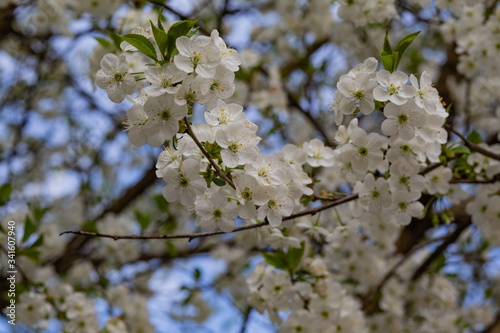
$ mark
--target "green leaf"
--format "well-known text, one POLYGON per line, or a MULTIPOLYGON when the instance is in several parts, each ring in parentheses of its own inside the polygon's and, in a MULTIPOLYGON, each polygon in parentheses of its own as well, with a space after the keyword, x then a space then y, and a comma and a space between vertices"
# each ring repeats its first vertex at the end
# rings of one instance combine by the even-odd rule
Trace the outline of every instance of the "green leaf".
POLYGON ((48 207, 44 208, 36 207, 38 206, 33 206, 31 209, 33 217, 36 222, 40 222, 43 217, 47 212, 50 208, 48 207))
POLYGON ((470 153, 470 149, 468 147, 464 146, 457 146, 450 150, 450 152, 457 153, 469 154, 470 153))
POLYGON ((38 238, 31 246, 31 248, 35 248, 43 245, 44 241, 44 236, 42 233, 42 235, 38 237, 38 238))
POLYGON ((383 50, 384 52, 389 55, 393 53, 393 50, 390 44, 390 42, 388 38, 389 29, 387 27, 384 41, 383 50))
POLYGON ((394 50, 394 52, 398 52, 399 56, 397 57, 394 69, 395 71, 398 67, 401 59, 408 48, 419 34, 420 34, 420 31, 413 33, 406 36, 398 42, 394 50))
POLYGON ((98 231, 95 221, 87 221, 83 223, 82 228, 83 231, 92 232, 97 233, 98 231))
POLYGON ((109 30, 109 34, 115 46, 118 50, 121 50, 121 46, 120 46, 123 41, 123 38, 119 35, 114 32, 115 31, 109 30))
POLYGON ((213 180, 213 181, 216 185, 221 187, 226 185, 226 181, 222 180, 224 179, 216 178, 211 179, 213 180))
POLYGON ((27 257, 36 263, 39 261, 40 251, 37 250, 33 248, 27 248, 20 251, 20 255, 23 255, 27 257))
POLYGON ((186 35, 186 37, 190 38, 191 37, 197 34, 198 32, 198 27, 195 27, 191 28, 189 32, 186 35))
POLYGON ((171 257, 175 258, 177 256, 178 252, 175 246, 171 240, 166 240, 167 250, 171 257))
POLYGON ((167 212, 168 210, 168 203, 165 199, 162 194, 157 194, 154 196, 154 200, 159 210, 163 212, 167 212))
POLYGON ((103 38, 97 37, 94 38, 100 43, 98 44, 100 44, 104 47, 109 49, 110 47, 111 49, 111 41, 108 40, 103 38))
POLYGON ((262 253, 262 255, 266 262, 270 265, 278 269, 283 269, 287 268, 287 263, 282 256, 278 253, 262 253))
POLYGON ((187 20, 178 22, 172 25, 169 29, 167 33, 168 37, 167 44, 167 51, 168 51, 167 55, 166 60, 170 59, 176 49, 175 41, 180 37, 187 35, 191 30, 198 20, 198 19, 194 20, 187 20))
POLYGON ((28 239, 33 233, 36 229, 36 227, 29 216, 26 216, 24 227, 24 234, 22 240, 23 243, 27 241, 28 239))
POLYGON ((201 277, 201 270, 199 268, 195 268, 193 275, 194 273, 194 277, 195 281, 199 281, 201 277))
POLYGON ((121 36, 123 40, 127 42, 149 57, 156 61, 157 59, 156 51, 153 44, 149 41, 149 39, 141 35, 135 34, 128 34, 121 36))
POLYGON ((12 185, 9 183, 5 183, 7 184, 3 184, 0 188, 0 206, 4 205, 9 199, 11 194, 13 190, 12 185))
POLYGON ((164 7, 161 7, 159 13, 157 23, 158 28, 164 32, 165 32, 165 29, 162 23, 162 21, 163 17, 164 19, 163 14, 164 7))
POLYGON ((481 135, 475 130, 474 130, 467 136, 467 140, 471 142, 472 143, 477 144, 481 144, 479 143, 483 142, 481 135))
POLYGON ((439 272, 446 264, 446 257, 442 252, 435 260, 433 263, 434 270, 435 272, 439 272))
POLYGON ((153 33, 153 35, 161 53, 162 57, 166 54, 167 42, 168 38, 167 33, 163 30, 158 28, 154 25, 152 21, 150 21, 153 33))
POLYGON ((299 264, 304 253, 305 247, 305 242, 303 241, 300 248, 290 248, 287 254, 287 258, 288 268, 291 273, 296 269, 299 264))
POLYGON ((138 221, 141 227, 141 230, 145 230, 149 225, 151 220, 151 215, 149 214, 142 214, 140 211, 136 210, 134 212, 136 220, 138 221))
POLYGON ((384 52, 383 51, 380 55, 381 61, 385 70, 392 72, 395 64, 395 55, 391 54, 387 54, 384 52))

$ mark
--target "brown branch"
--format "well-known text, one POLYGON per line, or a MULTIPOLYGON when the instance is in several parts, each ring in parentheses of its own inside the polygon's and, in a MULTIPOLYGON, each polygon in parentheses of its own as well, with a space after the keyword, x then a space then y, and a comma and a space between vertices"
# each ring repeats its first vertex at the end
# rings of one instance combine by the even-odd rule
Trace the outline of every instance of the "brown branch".
POLYGON ((300 104, 291 93, 287 89, 286 93, 287 93, 288 100, 291 106, 293 106, 298 109, 298 111, 304 115, 315 129, 322 135, 325 140, 325 144, 330 147, 334 148, 336 147, 336 143, 330 140, 329 136, 325 130, 317 120, 313 117, 311 113, 302 108, 300 104))
POLYGON ((94 220, 98 220, 105 216, 108 213, 113 213, 117 214, 121 212, 134 200, 141 194, 150 186, 154 184, 155 180, 157 179, 156 172, 156 168, 153 164, 153 167, 146 171, 141 179, 133 186, 127 189, 127 191, 119 198, 113 202, 98 215, 96 216, 94 220))
POLYGON ((422 243, 413 248, 402 257, 386 274, 373 291, 366 296, 363 301, 363 307, 364 311, 368 314, 372 314, 378 307, 377 297, 382 290, 384 286, 396 273, 397 269, 411 257, 414 253, 423 248, 433 243, 445 240, 448 236, 442 236, 444 237, 434 238, 422 243))
POLYGON ((464 141, 465 145, 471 149, 484 155, 493 159, 498 160, 500 161, 500 154, 490 151, 478 145, 471 142, 459 132, 456 130, 451 126, 445 123, 445 127, 450 131, 456 135, 463 141, 464 141))
POLYGON ((452 180, 448 183, 452 184, 456 183, 469 184, 487 184, 494 183, 500 181, 500 174, 498 174, 487 180, 482 180, 462 179, 458 179, 452 180))
POLYGON ((309 60, 310 56, 329 41, 329 37, 325 37, 316 41, 312 44, 308 46, 303 57, 299 60, 295 61, 291 61, 282 67, 281 72, 283 77, 287 77, 294 69, 304 66, 309 60))
MULTIPOLYGON (((126 207, 140 195, 150 186, 153 184, 156 178, 155 169, 154 165, 151 169, 147 170, 141 179, 133 186, 128 189, 121 197, 116 200, 108 207, 103 210, 100 214, 96 216, 95 221, 102 219, 107 213, 113 213, 118 214, 123 211, 126 207)), ((73 258, 82 247, 87 243, 88 239, 86 238, 80 240, 74 239, 66 244, 64 254, 57 258, 53 263, 58 273, 64 272, 72 266, 73 258)))
MULTIPOLYGON (((187 239, 190 241, 193 239, 206 237, 223 234, 227 233, 223 231, 218 231, 198 233, 186 234, 162 235, 114 235, 90 232, 79 230, 81 231, 66 231, 61 233, 60 235, 69 234, 73 234, 83 236, 106 238, 110 238, 114 240, 129 239, 187 239)), ((299 212, 289 216, 283 217, 282 221, 292 220, 296 218, 308 215, 314 215, 322 211, 347 202, 354 200, 358 198, 358 194, 355 193, 338 199, 325 205, 299 212)), ((269 223, 266 218, 266 221, 237 228, 228 233, 232 233, 257 228, 268 225, 269 223)))
POLYGON ((436 169, 442 165, 441 163, 433 163, 425 167, 421 170, 420 169, 419 175, 424 175, 436 169))
POLYGON ((189 120, 185 116, 184 121, 184 122, 186 126, 188 134, 194 141, 195 143, 214 168, 219 176, 224 180, 235 190, 235 186, 232 180, 223 172, 222 171, 217 164, 210 156, 204 147, 203 147, 193 131, 190 124, 189 125, 189 120))
POLYGON ((447 239, 427 258, 418 268, 413 275, 411 279, 412 281, 416 281, 420 276, 424 274, 427 269, 432 263, 435 259, 445 251, 449 245, 453 243, 458 239, 462 232, 468 228, 472 223, 470 217, 465 219, 460 223, 458 223, 455 231, 447 237, 447 239))

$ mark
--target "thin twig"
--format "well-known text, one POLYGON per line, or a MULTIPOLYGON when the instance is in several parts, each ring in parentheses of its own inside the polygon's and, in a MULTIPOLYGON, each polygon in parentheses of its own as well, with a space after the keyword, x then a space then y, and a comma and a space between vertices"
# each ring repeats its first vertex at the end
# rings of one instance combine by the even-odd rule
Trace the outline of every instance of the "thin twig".
POLYGON ((421 170, 420 169, 419 175, 424 175, 436 169, 443 164, 440 163, 433 163, 429 165, 421 170))
POLYGON ((469 148, 486 156, 500 161, 500 154, 492 152, 478 145, 471 142, 459 132, 456 130, 451 126, 447 124, 445 124, 446 128, 456 135, 462 140, 464 141, 465 145, 469 147, 469 148))
MULTIPOLYGON (((60 235, 71 234, 94 237, 106 238, 110 238, 114 240, 127 239, 187 239, 190 241, 193 239, 206 237, 223 234, 227 233, 223 231, 219 231, 198 233, 186 234, 164 235, 114 235, 90 232, 79 230, 81 231, 66 231, 61 233, 60 235)), ((305 210, 289 216, 283 217, 282 221, 292 220, 296 218, 308 215, 314 215, 322 211, 347 202, 354 200, 358 198, 358 194, 356 192, 355 194, 351 194, 329 203, 315 208, 305 210)), ((232 233, 257 228, 268 225, 269 223, 266 218, 266 221, 237 228, 228 233, 232 233)))
POLYGON ((223 172, 222 171, 217 164, 210 156, 204 147, 203 147, 198 139, 194 133, 192 129, 188 119, 185 116, 184 120, 187 130, 189 136, 193 139, 195 143, 214 168, 219 176, 224 180, 234 189, 236 189, 234 184, 232 180, 223 172))
POLYGON ((247 326, 250 318, 250 315, 252 311, 253 307, 249 306, 245 312, 242 314, 244 315, 242 325, 240 331, 240 333, 245 333, 246 331, 247 326))
POLYGON ((453 183, 472 184, 487 184, 494 183, 500 181, 500 174, 498 174, 487 180, 482 180, 462 179, 458 179, 452 180, 448 183, 453 183))

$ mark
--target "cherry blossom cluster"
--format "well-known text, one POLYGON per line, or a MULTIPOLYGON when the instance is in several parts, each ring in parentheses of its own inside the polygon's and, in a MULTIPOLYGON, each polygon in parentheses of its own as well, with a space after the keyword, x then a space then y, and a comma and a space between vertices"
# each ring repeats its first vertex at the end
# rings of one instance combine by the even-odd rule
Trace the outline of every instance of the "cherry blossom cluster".
MULTIPOLYGON (((235 218, 268 220, 272 226, 279 226, 283 216, 288 216, 300 206, 299 199, 305 194, 310 196, 313 192, 308 185, 312 182, 301 167, 306 163, 312 166, 331 166, 331 154, 319 140, 313 140, 300 148, 293 145, 286 145, 282 151, 272 155, 264 156, 257 147, 260 139, 256 134, 257 126, 248 120, 240 105, 223 102, 234 93, 234 72, 238 70, 240 62, 238 51, 228 48, 215 29, 210 36, 179 37, 176 41, 177 53, 172 61, 159 66, 147 66, 144 71, 146 85, 139 86, 131 73, 125 55, 105 54, 100 63, 101 68, 96 75, 96 84, 106 90, 111 101, 120 104, 126 97, 134 104, 127 111, 127 128, 131 143, 137 147, 147 143, 155 147, 169 142, 159 157, 157 165, 157 175, 167 183, 162 193, 168 202, 178 201, 189 208, 195 207, 198 225, 207 230, 213 230, 217 227, 224 231, 231 231, 235 226, 235 218), (206 122, 191 125, 187 117, 192 114, 194 102, 205 106, 204 118, 206 122), (129 96, 139 89, 139 93, 134 99, 129 96)), ((150 30, 140 27, 133 31, 155 42, 150 30)), ((122 45, 124 51, 138 51, 125 41, 122 45)))
POLYGON ((451 18, 443 23, 440 27, 441 32, 447 43, 456 43, 456 51, 459 55, 459 63, 456 69, 465 76, 470 79, 477 75, 481 69, 490 75, 498 75, 500 72, 500 68, 496 60, 500 54, 500 50, 496 44, 492 42, 499 40, 500 16, 500 9, 497 5, 492 15, 486 17, 487 2, 474 2, 474 5, 466 5, 464 1, 457 1, 457 5, 453 5, 452 9, 456 16, 451 18))
POLYGON ((418 217, 422 212, 424 207, 418 201, 424 188, 431 194, 438 193, 445 196, 449 191, 449 181, 452 175, 450 169, 442 167, 425 178, 419 174, 421 164, 427 161, 438 162, 441 151, 441 145, 447 142, 447 133, 442 127, 448 115, 440 101, 438 91, 432 86, 430 74, 423 72, 419 81, 413 74, 409 77, 401 71, 390 72, 386 70, 376 71, 378 63, 375 58, 369 58, 339 79, 334 107, 337 124, 341 124, 345 115, 371 115, 377 105, 386 118, 381 124, 381 131, 385 136, 375 133, 368 134, 358 126, 358 121, 355 117, 347 127, 341 125, 336 135, 339 147, 335 152, 338 169, 354 187, 354 191, 360 194, 360 205, 371 213, 393 216, 403 225, 408 224, 412 217, 418 217), (384 172, 384 177, 374 177, 375 172, 384 172))

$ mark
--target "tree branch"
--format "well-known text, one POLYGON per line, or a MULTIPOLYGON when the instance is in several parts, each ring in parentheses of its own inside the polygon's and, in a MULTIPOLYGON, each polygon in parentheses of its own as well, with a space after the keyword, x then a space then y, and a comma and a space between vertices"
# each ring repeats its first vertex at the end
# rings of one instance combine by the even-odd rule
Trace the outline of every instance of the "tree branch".
POLYGON ((311 113, 302 108, 299 103, 291 93, 291 92, 286 89, 288 100, 291 106, 293 106, 298 109, 298 111, 304 115, 309 121, 316 130, 322 135, 325 140, 325 144, 330 147, 334 148, 336 147, 336 143, 330 140, 329 136, 327 133, 318 121, 313 117, 311 113))
POLYGON ((235 186, 232 180, 223 172, 222 171, 217 164, 210 156, 203 146, 202 146, 200 142, 194 133, 192 129, 188 119, 185 116, 184 120, 187 130, 189 136, 193 139, 195 143, 214 168, 219 176, 224 180, 235 190, 235 186))
POLYGON ((446 240, 448 236, 442 236, 444 237, 434 238, 422 243, 413 248, 402 257, 386 274, 373 291, 366 296, 363 301, 363 307, 364 311, 368 314, 372 314, 378 307, 377 296, 382 290, 385 284, 395 275, 398 268, 408 260, 414 253, 423 248, 433 243, 441 241, 446 240))
POLYGON ((426 260, 422 263, 420 267, 416 270, 411 279, 412 281, 416 281, 427 269, 438 256, 446 250, 448 246, 456 241, 464 230, 466 230, 472 223, 470 217, 468 217, 461 222, 457 224, 456 230, 450 235, 447 238, 426 260))
MULTIPOLYGON (((84 236, 106 238, 110 238, 114 240, 129 239, 142 239, 146 240, 151 239, 187 239, 190 241, 193 239, 206 237, 223 234, 228 234, 223 231, 204 232, 200 233, 165 235, 114 235, 90 232, 79 230, 81 231, 66 231, 61 233, 60 235, 69 234, 84 236)), ((358 194, 356 193, 338 199, 325 205, 299 212, 289 216, 283 217, 282 221, 292 220, 296 218, 308 215, 314 215, 322 211, 347 202, 354 200, 358 198, 358 194)), ((266 218, 266 221, 237 228, 227 233, 232 233, 257 228, 268 225, 269 223, 266 218)))
POLYGON ((500 154, 492 152, 478 145, 471 142, 459 132, 452 127, 451 125, 445 124, 445 127, 450 131, 456 135, 462 140, 463 140, 466 146, 473 150, 493 159, 498 160, 500 161, 500 154))

